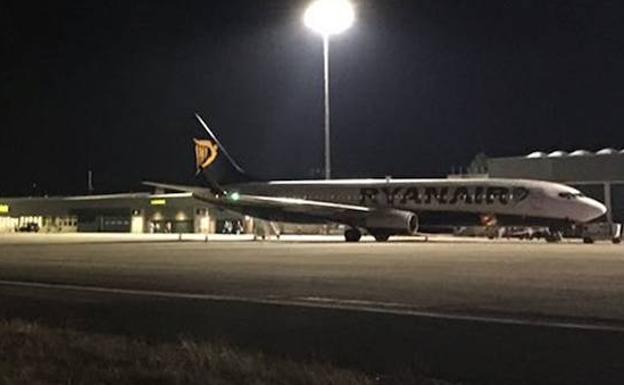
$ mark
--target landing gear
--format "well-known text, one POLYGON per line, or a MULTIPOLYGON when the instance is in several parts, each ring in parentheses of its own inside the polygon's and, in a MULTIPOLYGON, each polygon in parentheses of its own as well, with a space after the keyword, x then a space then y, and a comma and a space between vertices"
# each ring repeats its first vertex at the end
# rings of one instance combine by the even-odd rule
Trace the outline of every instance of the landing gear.
POLYGON ((375 233, 373 234, 372 234, 377 242, 385 242, 389 240, 390 234, 388 233, 375 233))
POLYGON ((358 242, 360 239, 362 234, 361 233, 358 229, 352 228, 348 228, 350 229, 345 230, 344 234, 346 242, 358 242))

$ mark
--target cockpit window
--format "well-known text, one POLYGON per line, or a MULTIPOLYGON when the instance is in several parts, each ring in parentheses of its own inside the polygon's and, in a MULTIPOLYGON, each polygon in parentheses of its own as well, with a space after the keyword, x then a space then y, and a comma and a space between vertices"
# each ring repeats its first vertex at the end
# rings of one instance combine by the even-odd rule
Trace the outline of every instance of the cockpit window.
POLYGON ((562 192, 558 194, 559 197, 570 200, 576 199, 584 196, 582 193, 578 192, 579 193, 566 192, 562 192))

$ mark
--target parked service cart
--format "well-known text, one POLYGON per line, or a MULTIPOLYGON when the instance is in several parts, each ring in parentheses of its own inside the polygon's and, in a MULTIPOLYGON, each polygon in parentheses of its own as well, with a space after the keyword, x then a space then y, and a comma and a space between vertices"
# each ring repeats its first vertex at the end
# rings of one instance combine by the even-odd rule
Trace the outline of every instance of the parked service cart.
POLYGON ((584 243, 592 243, 595 241, 606 240, 610 240, 616 244, 620 243, 622 240, 622 235, 623 227, 621 223, 615 223, 601 222, 599 223, 593 223, 585 225, 583 229, 582 236, 584 243))

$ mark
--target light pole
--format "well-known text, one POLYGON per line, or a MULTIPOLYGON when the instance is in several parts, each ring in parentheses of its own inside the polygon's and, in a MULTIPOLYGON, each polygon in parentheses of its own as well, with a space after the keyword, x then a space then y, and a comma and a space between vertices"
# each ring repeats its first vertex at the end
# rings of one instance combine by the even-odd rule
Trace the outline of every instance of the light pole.
POLYGON ((330 104, 329 81, 329 48, 330 36, 341 33, 347 29, 353 24, 355 17, 353 8, 351 4, 348 0, 315 0, 307 9, 304 15, 304 24, 309 28, 320 34, 323 39, 324 77, 324 113, 325 151, 325 179, 331 179, 330 125, 330 104))

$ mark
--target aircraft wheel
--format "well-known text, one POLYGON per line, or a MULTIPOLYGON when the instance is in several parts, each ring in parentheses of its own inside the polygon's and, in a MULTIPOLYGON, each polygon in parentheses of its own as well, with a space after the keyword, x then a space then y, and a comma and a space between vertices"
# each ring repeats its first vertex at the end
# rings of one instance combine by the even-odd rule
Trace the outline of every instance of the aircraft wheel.
POLYGON ((613 238, 613 241, 612 239, 613 244, 620 244, 622 240, 621 238, 613 238))
POLYGON ((594 240, 593 239, 588 237, 584 237, 583 239, 583 243, 588 244, 593 244, 594 242, 594 240))
POLYGON ((361 237, 361 233, 358 229, 351 228, 346 230, 344 234, 346 242, 357 242, 359 241, 361 237))
POLYGON ((388 233, 377 233, 372 235, 374 236, 374 237, 377 242, 385 242, 389 240, 390 234, 388 233))

